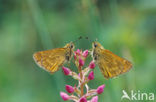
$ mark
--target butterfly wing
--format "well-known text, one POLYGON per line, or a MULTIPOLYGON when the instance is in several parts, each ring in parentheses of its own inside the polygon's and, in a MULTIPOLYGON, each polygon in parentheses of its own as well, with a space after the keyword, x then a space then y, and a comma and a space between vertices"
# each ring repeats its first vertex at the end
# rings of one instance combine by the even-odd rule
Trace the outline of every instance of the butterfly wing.
POLYGON ((49 72, 52 73, 56 72, 59 68, 61 66, 62 66, 66 59, 65 60, 66 52, 66 48, 58 48, 54 49, 45 51, 41 51, 34 54, 33 57, 35 61, 40 67, 49 72))
POLYGON ((132 65, 130 61, 129 63, 129 61, 114 54, 110 51, 105 49, 103 49, 102 48, 101 53, 99 56, 98 64, 100 69, 104 76, 104 77, 108 79, 108 78, 112 78, 117 76, 128 71, 132 68, 132 65))

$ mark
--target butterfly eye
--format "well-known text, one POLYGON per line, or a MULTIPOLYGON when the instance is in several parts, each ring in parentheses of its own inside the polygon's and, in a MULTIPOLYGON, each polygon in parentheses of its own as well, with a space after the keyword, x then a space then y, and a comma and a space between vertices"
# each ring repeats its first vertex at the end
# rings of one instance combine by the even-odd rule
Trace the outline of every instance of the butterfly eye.
POLYGON ((73 48, 73 45, 71 45, 70 48, 73 48))
POLYGON ((97 47, 97 45, 98 44, 94 43, 94 47, 97 47))

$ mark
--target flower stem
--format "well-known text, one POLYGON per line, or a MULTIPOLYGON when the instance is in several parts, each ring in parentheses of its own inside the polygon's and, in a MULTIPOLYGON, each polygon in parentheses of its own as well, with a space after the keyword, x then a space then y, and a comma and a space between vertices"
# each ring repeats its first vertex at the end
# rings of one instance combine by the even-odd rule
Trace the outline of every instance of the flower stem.
POLYGON ((82 97, 84 93, 83 88, 84 90, 84 83, 81 83, 80 90, 81 88, 81 97, 82 97))
POLYGON ((82 67, 80 65, 79 67, 80 79, 81 79, 80 84, 80 88, 81 92, 80 96, 82 97, 84 93, 84 91, 83 88, 84 90, 83 86, 84 88, 83 79, 82 67))

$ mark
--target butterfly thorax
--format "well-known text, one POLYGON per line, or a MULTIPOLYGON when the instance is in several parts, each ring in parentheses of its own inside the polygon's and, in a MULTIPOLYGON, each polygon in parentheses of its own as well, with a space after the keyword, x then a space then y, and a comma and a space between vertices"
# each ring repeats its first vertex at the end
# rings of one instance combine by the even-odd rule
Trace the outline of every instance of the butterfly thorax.
POLYGON ((73 54, 73 50, 75 47, 73 43, 72 42, 67 44, 66 44, 64 48, 66 49, 65 52, 66 50, 65 54, 65 58, 68 63, 71 59, 73 54))
POLYGON ((92 56, 95 62, 97 62, 99 57, 102 50, 104 50, 103 46, 101 44, 97 42, 93 42, 92 45, 93 49, 92 54, 92 56))

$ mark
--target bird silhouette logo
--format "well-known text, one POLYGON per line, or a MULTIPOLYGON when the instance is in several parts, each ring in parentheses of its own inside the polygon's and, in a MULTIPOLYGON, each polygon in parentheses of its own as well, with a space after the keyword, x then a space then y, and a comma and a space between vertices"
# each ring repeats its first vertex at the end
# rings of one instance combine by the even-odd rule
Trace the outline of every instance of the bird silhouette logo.
POLYGON ((122 95, 121 100, 125 98, 131 100, 126 91, 125 90, 121 91, 123 92, 123 97, 122 95))

